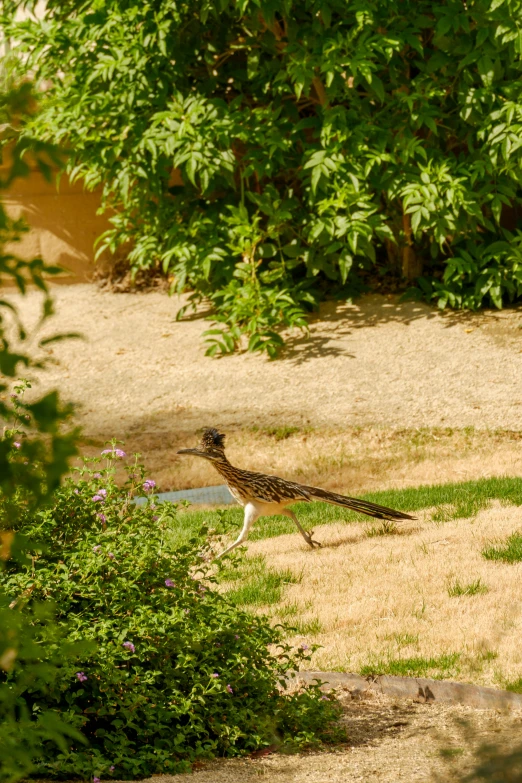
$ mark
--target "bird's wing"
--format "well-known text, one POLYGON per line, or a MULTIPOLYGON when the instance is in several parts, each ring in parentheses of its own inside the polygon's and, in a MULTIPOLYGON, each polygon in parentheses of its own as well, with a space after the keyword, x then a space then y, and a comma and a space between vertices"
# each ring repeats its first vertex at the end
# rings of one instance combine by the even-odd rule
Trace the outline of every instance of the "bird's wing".
POLYGON ((395 520, 412 520, 417 519, 408 514, 369 502, 335 493, 319 488, 288 481, 277 476, 247 471, 243 471, 241 482, 229 482, 246 498, 250 498, 267 503, 279 503, 286 505, 295 502, 308 502, 315 500, 329 503, 348 508, 360 513, 380 519, 395 520))
POLYGON ((285 501, 308 502, 310 498, 304 486, 296 483, 287 481, 279 477, 257 473, 250 473, 248 480, 248 495, 257 500, 268 503, 284 503, 285 501))

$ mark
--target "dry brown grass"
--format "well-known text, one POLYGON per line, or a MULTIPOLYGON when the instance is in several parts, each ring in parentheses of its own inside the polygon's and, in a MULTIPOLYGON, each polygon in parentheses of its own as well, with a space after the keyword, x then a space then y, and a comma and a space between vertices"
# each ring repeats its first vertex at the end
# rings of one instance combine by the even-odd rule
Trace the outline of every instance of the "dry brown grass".
MULTIPOLYGON (((303 428, 284 438, 287 428, 281 426, 275 430, 252 428, 227 429, 227 453, 231 461, 240 467, 272 473, 305 483, 356 494, 374 490, 481 478, 502 475, 519 475, 522 471, 521 432, 501 431, 480 431, 472 429, 428 428, 407 430, 371 428, 321 429, 303 428)), ((167 428, 162 434, 133 431, 125 436, 125 446, 128 453, 140 452, 151 475, 157 482, 160 492, 222 483, 221 477, 203 460, 181 458, 176 453, 177 449, 195 444, 200 436, 195 430, 170 432, 167 428)), ((90 455, 99 454, 104 441, 91 441, 84 445, 82 451, 90 455)))
MULTIPOLYGON (((455 667, 440 674, 457 679, 498 686, 520 677, 522 669, 522 608, 518 599, 522 575, 522 563, 513 565, 488 561, 480 554, 483 547, 493 539, 504 537, 520 528, 520 508, 495 504, 480 512, 474 520, 460 519, 441 524, 431 521, 431 512, 420 514, 420 522, 402 526, 399 535, 368 537, 366 524, 324 526, 315 529, 315 537, 324 544, 322 549, 309 551, 297 535, 286 535, 249 544, 249 556, 264 554, 270 566, 303 574, 301 583, 287 586, 283 604, 270 610, 277 616, 286 615, 312 628, 320 622, 320 632, 300 633, 292 640, 296 643, 317 643, 323 646, 314 654, 310 667, 316 670, 358 671, 365 665, 392 659, 417 658, 428 659, 457 652, 460 657, 455 667), (464 585, 478 580, 488 588, 488 592, 472 596, 450 597, 447 588, 457 580, 464 585)), ((426 676, 438 676, 436 670, 426 676)))

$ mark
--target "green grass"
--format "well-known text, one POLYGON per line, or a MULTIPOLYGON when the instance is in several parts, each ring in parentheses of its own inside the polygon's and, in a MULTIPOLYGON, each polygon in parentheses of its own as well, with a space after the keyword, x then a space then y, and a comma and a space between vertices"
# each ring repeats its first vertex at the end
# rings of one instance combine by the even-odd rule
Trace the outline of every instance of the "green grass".
POLYGON ((277 611, 278 617, 283 621, 296 617, 299 613, 300 610, 297 604, 293 603, 280 607, 277 611))
POLYGON ((514 681, 505 683, 504 686, 505 690, 517 693, 522 693, 522 677, 521 677, 514 681))
POLYGON ((368 538, 383 536, 394 535, 399 533, 399 529, 396 523, 392 521, 387 520, 383 520, 377 525, 374 524, 367 527, 365 533, 368 538))
POLYGON ((278 426, 280 427, 265 428, 264 432, 270 436, 274 437, 278 441, 284 440, 295 434, 300 433, 300 428, 295 426, 278 426))
POLYGON ((308 620, 291 620, 289 624, 292 630, 299 635, 314 635, 320 633, 324 629, 318 617, 315 617, 308 620))
POLYGON ((418 644, 419 638, 418 634, 415 635, 407 633, 401 633, 397 632, 384 638, 391 641, 395 641, 398 646, 409 646, 418 644))
POLYGON ((480 594, 484 594, 488 592, 489 588, 479 578, 476 580, 466 585, 461 584, 458 579, 452 584, 448 586, 448 593, 449 597, 472 596, 480 594))
POLYGON ((360 674, 364 676, 389 675, 411 677, 428 677, 438 679, 442 679, 449 676, 455 676, 458 672, 458 663, 461 655, 457 653, 453 653, 427 659, 421 657, 403 658, 381 660, 361 667, 360 674))
POLYGON ((482 550, 482 555, 489 560, 498 560, 509 563, 516 563, 522 561, 522 533, 514 533, 508 537, 504 544, 500 544, 496 546, 491 546, 482 550))
POLYGON ((233 586, 226 590, 226 598, 233 604, 237 606, 264 606, 278 604, 283 596, 284 585, 300 583, 302 576, 293 573, 290 569, 278 570, 267 566, 263 556, 257 556, 243 560, 238 568, 223 571, 224 582, 235 583, 240 582, 237 587, 233 586))
MULTIPOLYGON (((411 513, 427 508, 438 508, 441 522, 451 519, 473 517, 481 508, 486 508, 493 498, 508 504, 522 505, 522 478, 501 477, 484 479, 474 481, 389 490, 362 495, 362 499, 411 513)), ((241 526, 244 513, 240 507, 231 507, 217 511, 185 509, 177 514, 172 533, 181 541, 191 536, 202 524, 230 531, 241 526)), ((323 503, 297 503, 293 508, 305 528, 338 522, 352 522, 367 518, 349 510, 323 503)), ((298 531, 292 521, 284 517, 272 517, 258 519, 249 540, 258 540, 298 531)), ((522 537, 520 537, 520 551, 522 560, 522 537)))

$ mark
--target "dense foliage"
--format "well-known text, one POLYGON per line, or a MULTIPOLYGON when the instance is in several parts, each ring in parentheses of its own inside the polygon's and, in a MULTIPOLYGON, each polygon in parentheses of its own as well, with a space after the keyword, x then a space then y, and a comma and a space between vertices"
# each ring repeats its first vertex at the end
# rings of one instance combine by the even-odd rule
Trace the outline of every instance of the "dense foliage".
MULTIPOLYGON (((30 383, 11 384, 18 373, 41 365, 41 358, 33 354, 47 341, 38 341, 37 331, 25 330, 14 303, 1 299, 0 304, 0 780, 12 783, 34 770, 33 762, 43 743, 50 749, 66 748, 69 741, 81 742, 81 735, 52 709, 30 710, 24 693, 44 694, 58 677, 64 662, 73 660, 79 649, 69 643, 53 620, 53 604, 33 601, 30 609, 21 612, 24 600, 13 602, 2 586, 2 570, 7 560, 27 568, 31 562, 26 551, 32 544, 25 537, 12 531, 21 524, 21 515, 33 512, 46 505, 68 467, 68 460, 75 452, 75 432, 62 430, 71 409, 61 404, 57 394, 33 395, 30 402, 24 401, 24 393, 30 383)), ((16 177, 27 173, 28 138, 19 139, 33 102, 30 84, 17 85, 11 81, 5 62, 0 77, 0 148, 4 163, 0 187, 5 188, 16 177)), ((24 293, 29 282, 38 287, 43 293, 42 322, 52 310, 44 275, 58 271, 39 260, 25 261, 6 249, 6 242, 15 242, 25 228, 23 221, 9 219, 0 201, 0 283, 12 282, 12 289, 24 293)), ((54 151, 38 144, 33 146, 32 159, 47 174, 54 151)))
MULTIPOLYGON (((205 530, 179 546, 166 534, 174 509, 156 510, 151 500, 144 509, 131 502, 134 493, 152 491, 155 482, 144 481, 141 468, 134 466, 126 486, 115 487, 111 463, 124 453, 115 447, 108 450, 109 465, 100 470, 82 471, 80 481, 61 484, 75 450, 76 431, 64 428, 71 411, 54 392, 38 398, 27 382, 12 382, 20 370, 40 366, 43 360, 33 354, 48 343, 25 329, 12 299, 0 301, 0 782, 13 783, 36 771, 51 776, 132 776, 185 768, 191 759, 219 754, 233 755, 281 741, 302 747, 327 733, 337 707, 314 688, 292 695, 279 693, 280 680, 308 656, 303 649, 293 653, 278 642, 281 635, 264 621, 229 606, 200 569, 205 530), (24 348, 31 339, 31 353, 24 348)), ((32 103, 30 85, 15 86, 4 73, 0 99, 4 186, 27 171, 29 153, 46 173, 55 151, 21 136, 32 103)), ((53 311, 44 275, 59 271, 40 260, 24 261, 7 251, 4 243, 15 240, 24 227, 20 221, 11 221, 0 204, 0 282, 11 279, 22 294, 30 282, 43 294, 42 321, 53 311)))
POLYGON ((69 169, 73 177, 83 177, 88 188, 103 184, 106 205, 114 208, 113 225, 100 246, 124 249, 134 270, 157 267, 169 275, 174 290, 193 289, 195 301, 209 296, 218 324, 208 333, 211 353, 233 350, 243 333, 250 335, 249 348, 274 353, 282 340, 276 329, 283 325, 305 326, 305 315, 324 295, 348 296, 360 289, 361 272, 394 268, 411 280, 421 275, 419 293, 443 306, 474 308, 518 299, 522 292, 521 235, 517 228, 522 148, 522 0, 282 0, 124 0, 49 0, 43 21, 19 23, 13 35, 29 49, 29 64, 45 82, 47 92, 38 121, 38 137, 70 145, 69 169))
POLYGON ((124 453, 116 448, 108 450, 106 467, 83 468, 77 481, 70 480, 58 491, 54 505, 25 520, 23 533, 41 544, 30 565, 8 564, 3 582, 12 597, 39 602, 54 602, 57 620, 72 642, 86 640, 93 643, 92 652, 61 668, 61 677, 44 693, 24 693, 28 711, 55 710, 89 740, 89 747, 77 742, 60 752, 43 746, 38 772, 48 775, 82 774, 97 777, 138 777, 160 772, 187 770, 193 759, 237 755, 281 741, 300 746, 327 735, 337 707, 314 687, 290 696, 279 691, 285 675, 309 657, 306 648, 293 651, 281 642, 281 631, 271 628, 266 618, 253 616, 229 604, 215 588, 206 562, 208 531, 203 529, 184 544, 175 543, 169 533, 177 509, 168 503, 157 507, 152 496, 143 507, 133 504, 133 495, 153 492, 153 484, 136 464, 131 464, 127 482, 119 488, 114 482, 114 464, 124 453))

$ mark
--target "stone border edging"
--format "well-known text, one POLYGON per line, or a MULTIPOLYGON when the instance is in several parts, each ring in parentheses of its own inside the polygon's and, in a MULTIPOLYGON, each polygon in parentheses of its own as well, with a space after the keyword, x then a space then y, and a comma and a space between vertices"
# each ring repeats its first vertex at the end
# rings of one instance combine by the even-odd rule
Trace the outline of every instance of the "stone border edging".
POLYGON ((522 709, 522 694, 464 683, 418 678, 382 675, 366 677, 352 673, 303 671, 296 674, 294 679, 310 683, 317 679, 323 681, 325 691, 341 687, 347 687, 355 698, 362 696, 365 691, 372 691, 397 698, 412 699, 420 703, 443 702, 449 704, 458 704, 479 709, 494 709, 498 710, 515 709, 522 709))

